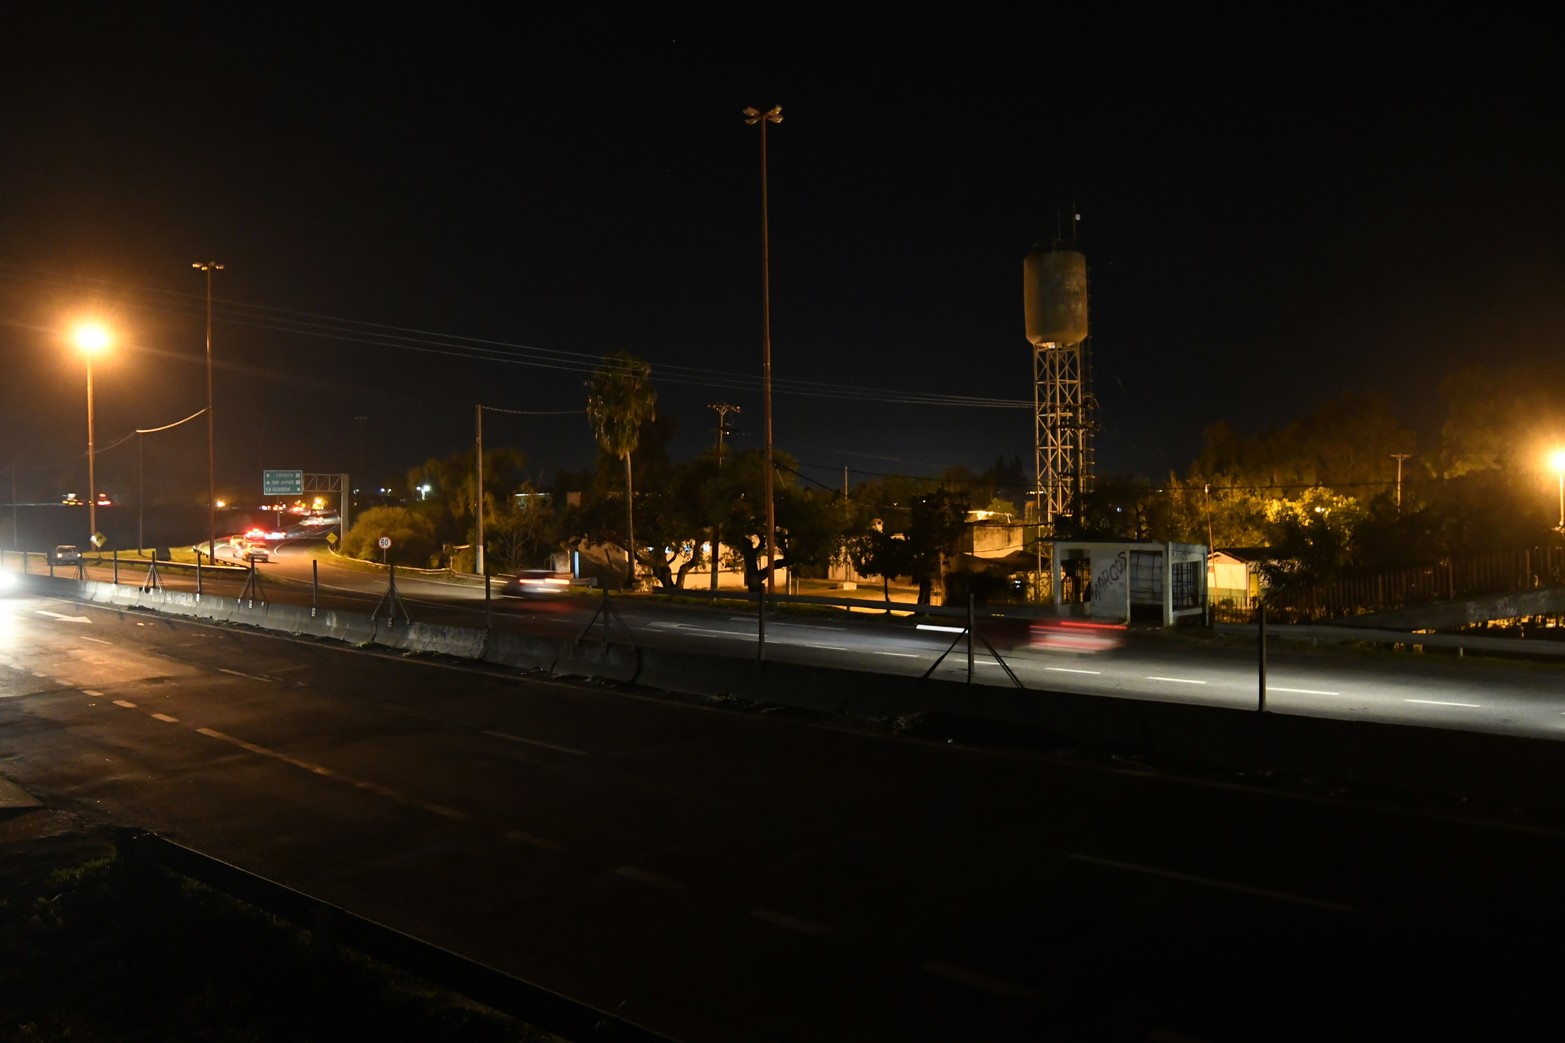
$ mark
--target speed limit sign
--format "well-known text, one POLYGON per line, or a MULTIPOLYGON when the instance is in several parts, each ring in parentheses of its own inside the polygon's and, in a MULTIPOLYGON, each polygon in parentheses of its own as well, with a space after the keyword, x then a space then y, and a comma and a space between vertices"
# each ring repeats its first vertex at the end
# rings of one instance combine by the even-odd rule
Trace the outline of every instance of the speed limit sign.
POLYGON ((378 541, 378 547, 383 550, 390 548, 392 540, 386 536, 381 536, 378 541))

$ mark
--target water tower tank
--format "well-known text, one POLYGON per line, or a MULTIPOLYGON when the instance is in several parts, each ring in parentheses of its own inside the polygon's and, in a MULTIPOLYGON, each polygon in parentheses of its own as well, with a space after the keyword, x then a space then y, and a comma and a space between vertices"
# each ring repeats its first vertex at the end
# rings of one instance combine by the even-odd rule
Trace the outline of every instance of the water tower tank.
POLYGON ((1051 344, 1068 345, 1083 342, 1088 335, 1086 258, 1080 252, 1063 245, 1036 248, 1026 256, 1024 263, 1024 303, 1027 340, 1035 345, 1051 344))

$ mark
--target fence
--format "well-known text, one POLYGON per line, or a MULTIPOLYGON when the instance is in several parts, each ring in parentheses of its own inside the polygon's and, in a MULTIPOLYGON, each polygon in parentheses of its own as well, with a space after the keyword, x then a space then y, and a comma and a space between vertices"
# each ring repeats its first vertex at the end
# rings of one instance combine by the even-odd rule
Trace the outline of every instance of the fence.
MULTIPOLYGON (((1284 618, 1299 621, 1317 621, 1477 597, 1565 586, 1565 547, 1557 546, 1498 553, 1467 559, 1447 559, 1432 565, 1344 579, 1325 584, 1294 588, 1274 588, 1266 594, 1267 605, 1284 618)), ((1254 617, 1255 600, 1246 596, 1230 596, 1213 602, 1213 620, 1221 622, 1242 622, 1254 617)))

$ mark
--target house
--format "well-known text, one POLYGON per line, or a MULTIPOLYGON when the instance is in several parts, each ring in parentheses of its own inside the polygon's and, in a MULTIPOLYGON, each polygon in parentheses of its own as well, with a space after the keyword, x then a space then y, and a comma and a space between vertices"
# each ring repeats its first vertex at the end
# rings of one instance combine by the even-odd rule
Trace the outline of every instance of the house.
POLYGON ((1269 548, 1223 548, 1212 551, 1208 561, 1208 594, 1213 611, 1222 615, 1247 618, 1265 585, 1265 578, 1261 570, 1263 565, 1277 559, 1269 548))

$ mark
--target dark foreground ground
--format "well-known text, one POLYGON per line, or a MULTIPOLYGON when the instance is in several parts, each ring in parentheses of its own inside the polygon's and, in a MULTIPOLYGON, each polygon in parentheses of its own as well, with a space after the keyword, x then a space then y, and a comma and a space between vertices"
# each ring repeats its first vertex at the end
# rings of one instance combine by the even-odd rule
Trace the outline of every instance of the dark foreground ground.
POLYGON ((540 1043, 557 1038, 349 953, 316 960, 305 933, 204 887, 160 871, 131 875, 115 855, 110 831, 44 808, 18 813, 0 811, 0 997, 0 1042, 14 1043, 94 1043, 98 1041, 432 1041, 436 1043, 540 1043))

